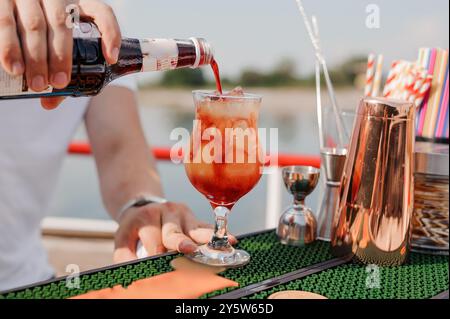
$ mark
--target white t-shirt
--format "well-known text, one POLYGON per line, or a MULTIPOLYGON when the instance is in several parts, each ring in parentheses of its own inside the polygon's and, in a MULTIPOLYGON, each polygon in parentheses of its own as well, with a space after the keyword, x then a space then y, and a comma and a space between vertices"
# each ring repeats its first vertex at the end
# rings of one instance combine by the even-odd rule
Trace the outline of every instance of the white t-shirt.
MULTIPOLYGON (((89 98, 67 98, 57 109, 50 111, 44 110, 37 99, 24 100, 0 101, 0 291, 48 279, 55 274, 48 262, 46 252, 42 244, 40 224, 46 212, 68 146, 75 131, 82 121, 89 102, 89 98)), ((137 88, 133 76, 126 76, 109 85, 124 86, 133 89, 137 88)))

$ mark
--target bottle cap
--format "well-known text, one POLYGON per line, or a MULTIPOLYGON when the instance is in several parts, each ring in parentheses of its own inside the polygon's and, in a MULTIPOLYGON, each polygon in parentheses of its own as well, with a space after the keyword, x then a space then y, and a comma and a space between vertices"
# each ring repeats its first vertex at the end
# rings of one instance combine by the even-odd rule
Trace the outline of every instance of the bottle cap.
POLYGON ((193 41, 195 48, 196 54, 196 58, 192 68, 197 68, 202 65, 206 65, 210 64, 214 57, 214 52, 212 47, 205 39, 201 38, 190 38, 191 41, 193 41))

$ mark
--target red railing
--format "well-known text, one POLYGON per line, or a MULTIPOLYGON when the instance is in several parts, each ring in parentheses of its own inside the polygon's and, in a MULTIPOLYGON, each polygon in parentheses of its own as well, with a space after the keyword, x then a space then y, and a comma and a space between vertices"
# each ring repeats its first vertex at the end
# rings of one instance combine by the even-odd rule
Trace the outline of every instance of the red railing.
MULTIPOLYGON (((289 154, 279 154, 278 159, 278 166, 301 165, 309 166, 320 167, 320 157, 318 156, 303 155, 289 154)), ((91 148, 89 144, 84 142, 74 142, 69 145, 68 152, 69 154, 78 155, 91 155, 91 148)), ((166 147, 153 147, 152 150, 154 157, 159 160, 170 161, 170 148, 166 147)))

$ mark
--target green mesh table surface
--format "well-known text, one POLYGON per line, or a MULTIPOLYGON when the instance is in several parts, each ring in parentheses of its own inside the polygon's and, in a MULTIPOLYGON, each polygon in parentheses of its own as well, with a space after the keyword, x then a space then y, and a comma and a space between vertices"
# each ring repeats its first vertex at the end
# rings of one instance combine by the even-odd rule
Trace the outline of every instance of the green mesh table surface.
POLYGON ((449 289, 449 270, 448 257, 428 255, 413 253, 405 265, 393 267, 378 267, 378 275, 371 269, 363 265, 352 263, 339 266, 296 280, 275 287, 246 297, 250 299, 264 299, 276 292, 286 290, 299 290, 317 293, 331 299, 424 299, 431 298, 449 289), (375 275, 379 278, 379 282, 375 282, 375 275))
MULTIPOLYGON (((380 267, 380 288, 369 289, 365 288, 367 275, 366 267, 352 263, 339 266, 289 282, 247 297, 257 299, 265 298, 273 292, 283 290, 304 290, 318 293, 330 298, 430 298, 448 289, 448 256, 435 256, 412 253, 408 264, 398 267, 380 267)), ((251 235, 242 238, 237 246, 248 251, 251 255, 251 262, 242 268, 228 269, 220 275, 237 282, 241 285, 237 288, 229 288, 204 295, 200 298, 208 298, 216 296, 294 271, 298 269, 329 260, 333 258, 329 251, 329 243, 317 241, 303 248, 286 246, 279 243, 273 230, 251 235)), ((172 270, 169 264, 172 259, 180 256, 179 253, 152 258, 143 259, 135 262, 82 273, 80 277, 80 289, 70 289, 66 287, 66 279, 63 278, 8 292, 0 293, 0 298, 68 298, 91 291, 120 285, 129 286, 133 281, 161 274, 172 270)))

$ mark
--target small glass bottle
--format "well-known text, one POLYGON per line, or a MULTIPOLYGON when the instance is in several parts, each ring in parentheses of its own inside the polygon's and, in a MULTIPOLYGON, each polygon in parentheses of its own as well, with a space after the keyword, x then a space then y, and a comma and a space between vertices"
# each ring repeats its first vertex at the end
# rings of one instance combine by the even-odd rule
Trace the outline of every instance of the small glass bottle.
POLYGON ((141 39, 123 38, 118 61, 115 65, 108 65, 103 54, 100 34, 96 26, 90 23, 82 23, 74 30, 73 51, 73 60, 71 80, 68 86, 63 89, 57 89, 50 87, 40 92, 35 92, 28 88, 25 76, 10 76, 0 66, 0 99, 13 99, 34 98, 54 96, 70 96, 75 97, 96 95, 110 82, 120 77, 133 73, 171 70, 185 67, 196 68, 205 65, 210 65, 213 60, 213 51, 208 42, 200 38, 192 38, 183 40, 173 39, 141 39))

